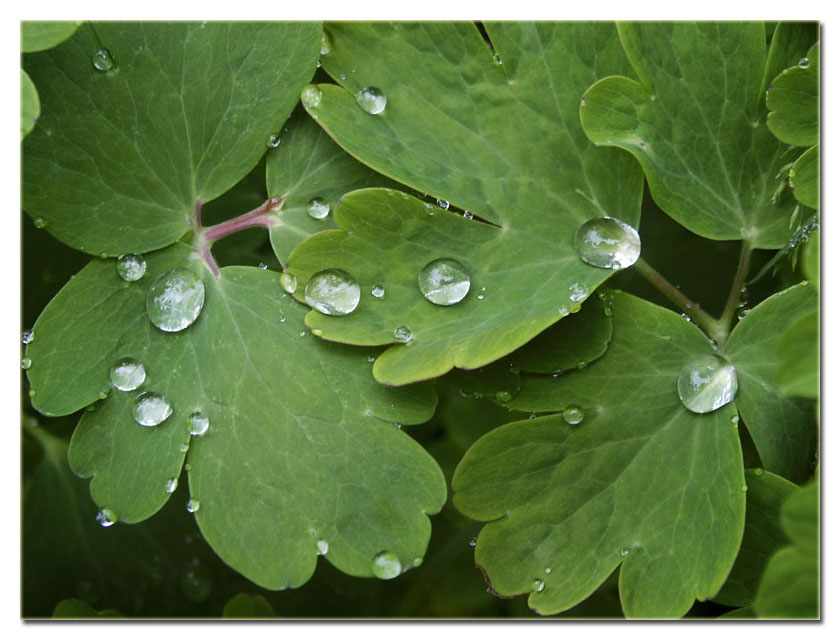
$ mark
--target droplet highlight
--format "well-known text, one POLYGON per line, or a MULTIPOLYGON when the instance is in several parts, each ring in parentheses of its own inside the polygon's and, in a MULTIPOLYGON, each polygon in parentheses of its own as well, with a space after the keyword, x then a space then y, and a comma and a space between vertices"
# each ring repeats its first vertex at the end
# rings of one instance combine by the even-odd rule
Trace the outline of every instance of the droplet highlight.
POLYGON ((27 370, 31 368, 32 362, 31 358, 26 357, 21 360, 21 368, 25 370, 27 370))
POLYGON ((189 429, 192 436, 201 436, 205 434, 209 428, 210 424, 209 418, 201 411, 194 411, 188 418, 189 429))
POLYGON ((355 310, 359 303, 361 295, 360 287, 349 273, 339 269, 327 269, 317 273, 307 282, 304 292, 304 297, 307 304, 325 315, 336 316, 346 315, 355 310))
POLYGON ((140 254, 128 254, 119 257, 116 264, 116 268, 119 275, 123 280, 130 282, 136 281, 143 277, 146 271, 146 261, 140 254))
POLYGON ((117 361, 112 367, 110 371, 110 378, 112 386, 121 391, 133 391, 143 384, 146 378, 146 372, 142 363, 134 358, 126 357, 117 361))
POLYGON ((401 563, 398 557, 394 552, 388 551, 384 551, 373 558, 371 569, 374 575, 378 578, 385 580, 391 579, 400 575, 402 568, 401 563))
POLYGON ((696 357, 689 361, 679 375, 677 383, 679 397, 686 408, 695 413, 709 413, 733 401, 738 391, 738 381, 735 367, 720 356, 713 354, 705 354, 696 357))
POLYGON ((151 322, 160 329, 167 332, 177 332, 185 329, 195 322, 202 310, 205 298, 205 287, 201 279, 193 272, 182 268, 178 268, 167 272, 158 277, 149 289, 146 300, 146 306, 147 314, 151 322))
POLYGON ((171 416, 173 412, 172 406, 164 396, 155 392, 143 392, 138 395, 135 401, 134 414, 135 421, 142 426, 153 427, 159 425, 171 416))
POLYGON ((323 30, 321 38, 320 55, 328 55, 331 51, 333 42, 331 34, 327 30, 323 30))
POLYGON ((331 208, 329 203, 320 197, 314 197, 309 203, 307 210, 308 215, 314 219, 324 219, 329 215, 331 208))
POLYGON ((806 69, 810 67, 810 60, 806 57, 804 57, 799 61, 798 66, 799 68, 806 69))
POLYGON ((450 258, 440 258, 432 261, 422 268, 418 276, 418 284, 421 292, 425 298, 434 304, 442 306, 450 306, 456 304, 464 299, 470 290, 471 282, 468 270, 458 261, 450 258))
POLYGON ((356 98, 357 103, 361 109, 367 113, 374 115, 382 113, 385 109, 387 104, 387 98, 381 90, 375 87, 365 87, 357 93, 356 98))
POLYGON ((615 270, 624 269, 634 264, 640 256, 641 248, 641 243, 639 235, 635 228, 624 222, 612 217, 606 216, 589 220, 579 227, 574 237, 574 245, 580 259, 587 264, 602 268, 615 270))

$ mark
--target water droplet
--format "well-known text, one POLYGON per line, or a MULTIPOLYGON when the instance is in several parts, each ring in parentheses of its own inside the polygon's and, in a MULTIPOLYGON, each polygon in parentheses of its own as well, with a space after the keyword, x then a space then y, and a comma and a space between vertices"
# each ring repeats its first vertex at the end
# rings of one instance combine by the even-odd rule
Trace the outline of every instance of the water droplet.
POLYGON ((309 333, 305 330, 301 330, 298 332, 298 336, 302 338, 302 337, 306 337, 308 334, 309 333))
POLYGON ((286 318, 285 316, 281 316, 279 319, 280 324, 281 323, 285 323, 286 322, 286 318))
POLYGON ((177 489, 178 483, 178 478, 170 478, 167 482, 165 488, 166 493, 171 494, 177 489))
POLYGON ((597 267, 616 270, 626 268, 634 264, 640 255, 641 247, 640 238, 636 229, 624 222, 615 218, 605 216, 587 221, 577 230, 574 240, 575 249, 583 262, 597 267))
POLYGON ((200 507, 200 501, 195 498, 190 498, 187 503, 186 508, 189 513, 194 513, 198 511, 200 507))
POLYGON ((746 485, 742 485, 741 490, 743 492, 747 492, 748 490, 748 486, 746 485))
POLYGON ((382 298, 385 294, 385 289, 381 285, 377 284, 372 286, 371 291, 371 295, 377 298, 382 298))
POLYGON ((129 357, 125 357, 117 361, 112 367, 110 371, 110 379, 113 387, 121 391, 133 391, 143 384, 146 378, 146 373, 143 364, 137 360, 129 357))
POLYGON ((475 537, 473 537, 469 539, 469 546, 474 547, 475 547, 477 543, 477 538, 475 537))
POLYGON ((589 294, 589 290, 587 286, 581 283, 573 283, 569 288, 570 293, 569 297, 572 302, 579 302, 585 299, 588 294, 589 294))
POLYGON ((470 288, 470 276, 466 268, 456 260, 449 258, 441 258, 430 262, 421 270, 418 276, 418 284, 421 292, 427 300, 437 305, 444 306, 454 305, 465 298, 470 288))
POLYGON ((550 574, 552 570, 551 567, 547 567, 544 569, 544 573, 548 575, 549 574, 550 574))
POLYGON ((375 361, 375 357, 373 356, 367 356, 366 358, 367 362, 372 363, 375 361))
POLYGON ((513 395, 510 391, 504 390, 500 390, 495 393, 495 401, 499 403, 503 403, 508 402, 512 399, 513 395))
POLYGON ((577 425, 581 423, 585 416, 584 411, 577 405, 569 405, 562 411, 562 416, 566 423, 573 425, 577 425))
POLYGON ((385 580, 391 579, 401 574, 402 568, 399 558, 394 552, 388 551, 384 551, 373 558, 371 569, 374 575, 378 578, 385 580))
POLYGON ((500 57, 498 53, 494 53, 493 56, 494 61, 499 65, 502 65, 502 62, 500 57))
POLYGON ((738 382, 735 367, 718 355, 710 354, 705 354, 693 358, 683 369, 679 375, 677 383, 678 393, 683 404, 691 411, 697 413, 709 413, 727 404, 733 400, 738 390, 738 382))
POLYGON ((737 427, 739 424, 740 419, 738 415, 736 415, 731 418, 731 423, 737 427))
POLYGON ((436 200, 438 206, 444 210, 448 210, 450 205, 448 201, 440 199, 436 200))
POLYGON ((281 286, 290 294, 294 294, 297 289, 297 281, 296 277, 287 271, 284 271, 280 277, 281 286))
POLYGON ((323 30, 321 38, 320 55, 328 55, 331 51, 333 42, 331 34, 327 30, 323 30))
POLYGON ((552 376, 554 378, 559 378, 565 372, 562 370, 558 370, 554 372, 553 371, 552 376))
POLYGON ((131 282, 139 280, 145 274, 146 268, 146 261, 141 255, 135 254, 127 254, 119 257, 116 264, 117 271, 119 275, 123 280, 131 282))
POLYGON ((469 220, 475 219, 474 218, 474 214, 468 211, 464 211, 463 216, 465 218, 469 220))
POLYGON ((529 415, 529 419, 531 420, 536 419, 537 416, 536 412, 531 412, 529 415))
POLYGON ((402 424, 398 422, 394 422, 393 425, 398 429, 402 429, 402 424))
POLYGON ((158 277, 148 290, 146 301, 147 314, 151 322, 160 329, 167 332, 177 332, 185 329, 195 322, 203 307, 205 296, 205 287, 201 279, 193 272, 182 268, 178 268, 167 272, 158 277))
POLYGON ((202 411, 194 411, 188 418, 188 422, 190 430, 190 434, 193 436, 202 436, 207 432, 210 422, 208 417, 202 411))
POLYGON ((370 114, 379 114, 384 111, 387 103, 387 98, 377 87, 366 87, 358 92, 356 96, 356 101, 363 111, 370 114))
POLYGON ((267 264, 261 262, 258 264, 258 268, 261 270, 267 270, 268 266, 267 264))
POLYGON ((315 108, 320 104, 322 97, 322 91, 317 85, 306 85, 301 92, 301 103, 307 108, 315 108))
POLYGON ((103 509, 99 511, 96 517, 97 522, 103 527, 106 528, 111 526, 117 522, 119 518, 117 514, 112 510, 107 508, 103 508, 103 509))
POLYGON ((410 342, 414 338, 413 333, 409 326, 404 325, 400 325, 394 330, 393 334, 396 341, 402 343, 406 343, 410 342))
POLYGON ((91 61, 95 70, 102 72, 109 72, 116 69, 116 64, 109 50, 105 48, 101 48, 93 54, 91 61))
POLYGON ((620 554, 622 557, 626 557, 629 555, 630 551, 630 549, 629 548, 625 548, 621 550, 620 554))
POLYGON ((31 368, 32 362, 31 358, 26 357, 21 360, 21 365, 22 369, 27 370, 31 368))
POLYGON ((317 551, 318 549, 318 554, 323 556, 327 554, 329 550, 329 545, 327 541, 322 539, 318 539, 316 543, 317 551))
POLYGON ((306 284, 304 294, 306 303, 323 314, 333 316, 347 315, 357 308, 361 294, 359 286, 350 274, 340 269, 326 269, 315 274, 306 284))
POLYGON ((266 142, 266 146, 270 148, 275 148, 279 147, 282 143, 282 137, 278 134, 271 134, 266 142))
POLYGON ((803 58, 799 60, 798 67, 804 69, 805 69, 809 68, 810 64, 810 60, 806 57, 803 58))
POLYGON ((137 423, 143 426, 151 427, 159 425, 171 416, 173 412, 172 406, 164 396, 155 392, 144 392, 139 394, 135 400, 134 414, 134 418, 137 423))
POLYGON ((743 307, 738 310, 737 315, 738 320, 742 320, 743 319, 749 314, 750 310, 751 309, 747 307, 743 307))
POLYGON ((34 332, 30 330, 22 332, 21 342, 26 345, 31 343, 34 338, 34 332))
POLYGON ((415 568, 421 566, 424 560, 424 556, 416 556, 412 561, 411 567, 415 568))
POLYGON ((754 469, 754 475, 759 476, 764 474, 764 469, 759 468, 755 468, 757 469, 754 469))
POLYGON ((309 203, 307 211, 310 217, 317 219, 324 219, 329 215, 331 207, 329 203, 320 197, 314 197, 309 203))
POLYGON ((183 443, 184 444, 179 445, 179 451, 182 453, 187 453, 189 449, 189 444, 183 443))
POLYGON ((39 229, 43 229, 46 225, 46 220, 40 217, 34 219, 33 223, 35 227, 39 229))
POLYGON ((543 580, 539 578, 533 579, 532 587, 532 591, 539 592, 543 591, 545 584, 543 580))

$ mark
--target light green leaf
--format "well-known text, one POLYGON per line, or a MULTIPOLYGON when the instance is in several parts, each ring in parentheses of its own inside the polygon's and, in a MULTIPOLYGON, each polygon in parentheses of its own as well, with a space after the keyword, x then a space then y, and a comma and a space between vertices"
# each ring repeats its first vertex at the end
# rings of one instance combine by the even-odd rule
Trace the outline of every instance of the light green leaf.
POLYGON ((21 70, 21 139, 25 138, 32 129, 40 115, 40 103, 37 89, 25 71, 21 70))
POLYGON ((816 289, 819 293, 820 287, 820 233, 818 227, 809 237, 803 250, 802 265, 803 272, 809 281, 816 289))
POLYGON ((819 142, 819 42, 813 46, 799 63, 781 72, 773 81, 767 91, 766 99, 767 107, 770 111, 767 118, 767 124, 772 133, 784 143, 802 147, 809 147, 819 142))
POLYGON ((806 206, 815 209, 819 210, 819 201, 820 147, 818 143, 803 152, 793 165, 789 173, 790 185, 797 200, 806 206))
POLYGON ((23 158, 24 210, 46 223, 46 229, 63 242, 88 253, 113 255, 155 249, 171 244, 190 230, 190 219, 197 201, 207 202, 222 194, 251 171, 265 151, 267 138, 278 130, 296 103, 300 89, 311 77, 317 60, 320 27, 309 23, 185 22, 131 23, 96 23, 100 45, 86 29, 55 49, 25 57, 24 66, 41 92, 42 114, 39 127, 25 140, 23 158), (91 59, 103 46, 110 52, 110 62, 96 62, 101 67, 114 65, 110 71, 97 71, 91 59))
POLYGON ((52 48, 72 36, 81 25, 82 21, 21 21, 21 53, 28 53, 52 48))
POLYGON ((819 350, 820 346, 819 323, 819 314, 816 310, 800 318, 785 331, 780 340, 777 349, 777 368, 775 374, 775 383, 785 395, 805 397, 815 399, 819 397, 820 383, 819 350))
POLYGON ((725 345, 726 354, 737 369, 739 385, 736 401, 740 415, 751 435, 765 468, 797 483, 810 475, 816 441, 813 402, 807 399, 787 397, 775 384, 776 371, 780 364, 778 354, 785 330, 814 311, 817 298, 813 288, 803 283, 773 295, 754 308, 734 329, 725 345))
POLYGON ((263 618, 271 618, 276 616, 275 612, 268 601, 262 595, 256 594, 239 593, 230 600, 225 606, 222 616, 224 618, 250 619, 263 618))
POLYGON ((711 22, 619 23, 619 31, 626 53, 640 80, 617 76, 605 77, 587 89, 580 107, 581 124, 591 140, 599 145, 615 146, 629 151, 640 162, 657 205, 678 222, 699 235, 718 240, 748 239, 758 248, 778 248, 788 240, 788 222, 794 205, 786 201, 770 202, 776 186, 774 177, 789 159, 785 154, 786 148, 764 127, 762 72, 765 68, 766 47, 763 23, 711 22))
POLYGON ((441 201, 448 211, 395 192, 363 190, 346 195, 334 212, 340 230, 319 234, 300 244, 289 260, 301 290, 311 275, 325 268, 343 268, 363 287, 358 309, 345 318, 326 317, 313 310, 306 322, 328 340, 371 345, 395 343, 394 330, 403 325, 412 329, 412 342, 392 346, 377 360, 373 373, 380 382, 403 384, 440 375, 454 367, 476 368, 504 356, 567 314, 578 300, 570 300, 570 286, 580 284, 590 293, 614 272, 585 265, 572 247, 575 231, 588 219, 609 215, 637 225, 642 191, 641 173, 623 153, 595 148, 586 139, 578 123, 577 107, 582 90, 603 72, 628 72, 613 25, 602 23, 495 23, 485 25, 502 64, 498 64, 473 23, 328 24, 333 44, 322 64, 340 85, 318 85, 321 102, 306 109, 345 150, 373 168, 441 201), (425 299, 418 287, 418 274, 425 265, 438 258, 455 258, 470 272, 471 288, 464 301, 443 309, 425 299), (389 100, 383 113, 366 114, 356 102, 355 94, 368 85, 380 89, 389 100), (379 284, 386 290, 382 300, 370 297, 371 286, 379 284), (471 212, 466 218, 455 207, 471 212))
POLYGON ((805 22, 779 21, 774 27, 768 39, 769 45, 762 84, 763 87, 768 87, 776 76, 789 67, 796 64, 801 60, 803 52, 808 50, 819 38, 819 23, 815 21, 805 22))
POLYGON ((684 364, 697 355, 714 351, 698 329, 673 312, 617 291, 613 303, 613 337, 606 354, 587 367, 559 376, 522 376, 522 388, 509 406, 531 411, 559 411, 576 404, 585 412, 583 422, 573 427, 558 415, 504 425, 478 440, 464 457, 453 477, 454 504, 466 516, 488 522, 478 537, 475 557, 494 591, 503 596, 530 593, 529 605, 543 615, 566 610, 585 598, 620 565, 621 602, 626 616, 646 618, 677 617, 686 613, 695 601, 710 598, 720 589, 737 554, 743 528, 745 504, 743 463, 733 404, 707 414, 691 413, 680 403, 676 383, 684 364))
POLYGON ((201 270, 207 295, 197 322, 182 332, 164 333, 150 323, 145 312, 147 289, 158 276, 175 266, 198 271, 197 257, 187 247, 179 245, 146 256, 146 276, 128 284, 117 275, 114 260, 95 260, 62 289, 37 322, 25 355, 33 361, 28 373, 35 407, 46 413, 66 413, 84 406, 108 387, 110 367, 120 358, 131 357, 143 362, 147 379, 135 392, 111 391, 109 397, 84 415, 71 440, 70 461, 75 472, 92 479, 91 492, 95 501, 129 524, 150 517, 169 499, 169 480, 179 477, 186 456, 190 494, 199 503, 194 515, 206 539, 224 561, 261 586, 274 589, 304 584, 315 569, 319 539, 329 543, 328 561, 349 575, 370 576, 373 557, 386 549, 397 554, 404 567, 423 554, 430 530, 427 514, 437 513, 446 499, 444 477, 431 457, 393 423, 421 423, 431 416, 435 395, 428 384, 393 391, 375 383, 370 373, 371 350, 357 350, 318 341, 302 329, 303 308, 282 291, 277 273, 250 267, 223 267, 219 280, 201 270), (157 427, 142 427, 133 418, 136 394, 150 391, 164 394, 174 413, 157 427), (191 437, 188 416, 200 410, 211 420, 206 435, 191 437))
POLYGON ((52 618, 90 619, 103 618, 117 618, 124 617, 118 611, 110 609, 102 610, 98 610, 76 599, 69 599, 60 602, 55 608, 52 618))

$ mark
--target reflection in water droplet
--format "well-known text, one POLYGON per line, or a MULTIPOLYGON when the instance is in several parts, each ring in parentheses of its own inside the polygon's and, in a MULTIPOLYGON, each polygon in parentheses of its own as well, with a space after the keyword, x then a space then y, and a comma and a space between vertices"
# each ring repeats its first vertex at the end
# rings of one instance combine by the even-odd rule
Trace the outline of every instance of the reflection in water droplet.
POLYGON ((562 415, 565 422, 571 425, 577 425, 581 423, 585 416, 584 411, 577 405, 569 405, 563 410, 562 415))
POLYGON ((402 568, 399 558, 394 552, 388 551, 384 551, 373 558, 372 565, 372 572, 378 578, 385 580, 393 578, 401 574, 402 568))
POLYGON ((709 413, 731 402, 736 396, 738 389, 738 381, 735 367, 718 355, 710 354, 703 354, 692 359, 683 369, 679 375, 677 383, 679 397, 686 408, 695 413, 709 413))
POLYGON ((200 436, 206 433, 209 427, 210 422, 207 416, 202 411, 194 411, 188 418, 188 422, 190 430, 190 434, 193 436, 200 436))
POLYGON ((150 321, 163 331, 174 332, 184 330, 196 321, 203 307, 205 296, 205 287, 201 279, 193 272, 182 268, 178 268, 167 272, 158 277, 149 289, 146 299, 146 310, 150 321))
POLYGON ((639 235, 635 228, 620 220, 608 216, 592 219, 586 222, 577 230, 574 240, 574 246, 581 260, 588 264, 598 267, 615 270, 627 268, 636 262, 640 254, 641 246, 639 235))
POLYGON ((309 216, 315 219, 324 219, 330 214, 330 204, 322 198, 318 197, 314 197, 309 203, 307 211, 309 216))
POLYGON ((322 539, 316 540, 316 545, 318 552, 318 554, 323 556, 327 554, 329 550, 329 545, 327 541, 322 539))
POLYGON ((280 277, 281 286, 290 294, 294 294, 297 289, 297 280, 295 276, 287 271, 284 271, 280 277))
POLYGON ((113 365, 110 371, 110 379, 113 387, 121 391, 133 391, 143 384, 146 378, 146 374, 144 366, 138 360, 128 357, 119 360, 113 365))
POLYGON ((441 258, 429 262, 420 272, 418 276, 418 285, 425 298, 435 304, 442 306, 454 305, 464 299, 469 291, 471 282, 469 272, 462 264, 452 258, 441 258))
POLYGON ((31 368, 32 362, 31 358, 26 357, 21 360, 21 365, 22 369, 27 370, 31 368))
POLYGON ((34 332, 32 331, 23 331, 21 339, 22 343, 26 345, 27 344, 31 343, 34 338, 34 332))
POLYGON ((151 427, 159 425, 171 416, 173 412, 172 406, 164 396, 155 392, 144 392, 139 394, 135 400, 134 414, 134 418, 137 423, 143 426, 151 427))
POLYGON ((532 586, 532 590, 536 592, 542 592, 545 586, 543 579, 537 578, 533 580, 532 586))
POLYGON ((118 521, 118 516, 112 509, 104 508, 99 511, 96 517, 97 522, 104 528, 110 527, 118 521))
POLYGON ((385 109, 387 102, 386 96, 377 87, 366 87, 358 92, 356 96, 356 101, 363 111, 373 115, 382 113, 385 109))
POLYGON ((414 338, 413 333, 409 326, 404 325, 400 325, 394 330, 393 334, 396 341, 402 343, 406 343, 410 342, 414 338))
POLYGON ((187 503, 186 508, 189 513, 194 513, 198 511, 200 507, 200 501, 195 498, 190 498, 187 503))
POLYGON ((166 493, 170 494, 174 492, 177 488, 178 484, 178 478, 170 478, 167 482, 165 488, 166 493))
POLYGON ((316 107, 320 104, 322 97, 322 91, 317 85, 306 85, 301 92, 301 103, 307 108, 312 108, 316 107))
POLYGON ((139 280, 145 274, 146 268, 146 264, 145 260, 141 255, 135 254, 128 254, 119 257, 116 264, 117 271, 119 275, 123 280, 131 282, 139 280))
POLYGON ((579 302, 585 299, 589 292, 589 288, 581 283, 573 283, 569 288, 570 293, 569 297, 572 302, 579 302))
POLYGON ((116 69, 116 64, 109 50, 105 48, 101 48, 93 54, 91 61, 95 70, 102 72, 108 72, 116 69))
POLYGON ((385 288, 377 284, 372 286, 371 291, 371 295, 375 297, 381 299, 385 293, 385 288))
POLYGON ((327 55, 330 53, 332 46, 332 37, 328 30, 323 30, 321 38, 320 55, 327 55))
POLYGON ((306 303, 323 314, 333 316, 347 315, 357 308, 360 300, 360 287, 349 273, 339 269, 326 269, 315 274, 306 284, 304 294, 306 303))

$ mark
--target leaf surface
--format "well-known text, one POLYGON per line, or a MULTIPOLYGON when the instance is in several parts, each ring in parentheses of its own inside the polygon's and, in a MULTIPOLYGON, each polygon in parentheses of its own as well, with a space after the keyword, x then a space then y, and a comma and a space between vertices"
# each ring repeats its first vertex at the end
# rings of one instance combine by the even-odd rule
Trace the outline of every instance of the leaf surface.
POLYGON ((46 229, 63 242, 88 253, 114 255, 152 250, 171 244, 190 229, 189 219, 197 200, 208 202, 228 190, 251 170, 265 151, 265 141, 277 130, 296 104, 300 88, 313 76, 318 51, 319 25, 310 23, 187 23, 117 23, 96 23, 99 45, 87 29, 54 49, 25 57, 24 66, 41 93, 42 110, 41 125, 25 140, 23 158, 24 210, 46 222, 46 229), (90 59, 104 44, 114 68, 97 72, 90 59))
POLYGON ((348 194, 334 212, 340 230, 317 235, 301 244, 290 257, 290 270, 302 288, 313 273, 325 268, 343 268, 361 285, 363 296, 358 309, 345 318, 326 317, 313 310, 306 322, 328 340, 371 345, 395 343, 394 330, 404 325, 412 330, 412 342, 392 346, 377 360, 373 373, 381 383, 403 384, 440 375, 454 367, 476 368, 504 356, 567 314, 582 298, 571 300, 570 287, 580 285, 589 294, 613 272, 582 263, 572 245, 576 230, 588 219, 609 215, 637 225, 642 192, 641 174, 630 159, 617 151, 598 149, 587 142, 578 122, 577 107, 582 90, 603 72, 629 72, 612 25, 572 23, 497 23, 485 25, 502 65, 471 23, 337 23, 328 25, 333 44, 323 66, 340 85, 317 85, 322 98, 307 110, 344 149, 378 171, 440 200, 443 209, 395 192, 363 190, 348 194), (470 290, 463 302, 442 309, 425 299, 418 288, 418 274, 425 265, 438 258, 454 258, 470 271, 470 290), (376 86, 387 98, 386 110, 375 115, 364 112, 355 101, 357 91, 376 86), (370 298, 370 288, 377 283, 386 289, 383 299, 370 298), (471 213, 466 217, 454 212, 454 206, 471 213))
POLYGON ((176 266, 198 270, 197 257, 185 246, 177 245, 146 256, 147 272, 142 279, 129 284, 118 277, 113 260, 95 259, 59 293, 34 326, 36 338, 26 347, 34 406, 45 413, 65 413, 83 407, 107 388, 110 366, 123 356, 139 359, 147 370, 144 384, 135 392, 112 391, 106 400, 84 415, 71 440, 70 461, 75 472, 91 479, 91 494, 98 505, 111 509, 127 523, 151 517, 170 497, 166 487, 187 461, 190 496, 199 502, 194 515, 206 539, 223 560, 261 586, 274 589, 303 584, 315 569, 318 540, 329 542, 328 561, 349 575, 372 576, 372 558, 384 550, 395 552, 404 567, 423 554, 430 528, 427 515, 438 512, 446 498, 442 474, 430 455, 392 423, 422 423, 431 416, 435 394, 427 384, 394 391, 377 384, 370 375, 371 352, 322 343, 303 330, 303 308, 282 291, 277 273, 249 267, 225 267, 218 281, 203 269, 206 297, 199 319, 185 331, 165 334, 150 323, 145 313, 146 290, 158 275, 176 266), (141 427, 133 418, 136 394, 147 391, 163 393, 174 413, 157 427, 141 427), (191 437, 188 416, 199 409, 211 420, 206 435, 191 437))
POLYGON ((797 200, 806 206, 815 209, 819 209, 819 200, 820 182, 819 178, 820 170, 820 144, 815 144, 800 155, 791 168, 789 175, 790 184, 797 200))
POLYGON ((766 98, 767 107, 770 111, 767 117, 767 124, 772 133, 784 143, 804 147, 815 145, 819 140, 819 85, 820 49, 819 44, 815 44, 798 64, 782 71, 773 81, 767 91, 766 98))
POLYGON ((25 71, 21 70, 21 139, 25 138, 31 131, 40 115, 40 103, 37 89, 25 71))
POLYGON ((83 23, 79 21, 21 21, 21 53, 28 53, 52 48, 72 36, 83 23))
POLYGON ((624 613, 631 617, 681 617, 697 599, 708 599, 720 589, 735 558, 743 529, 745 502, 743 467, 733 404, 707 414, 693 414, 682 405, 677 392, 677 379, 684 365, 696 355, 713 351, 699 330, 670 311, 617 291, 613 303, 613 336, 606 353, 588 367, 559 376, 522 376, 522 388, 508 405, 521 410, 561 411, 573 404, 584 410, 584 420, 574 427, 557 415, 503 425, 478 440, 464 457, 453 477, 454 505, 468 517, 488 522, 477 537, 476 558, 493 590, 504 597, 529 592, 529 605, 543 615, 564 611, 582 600, 621 564, 619 583, 624 613))

